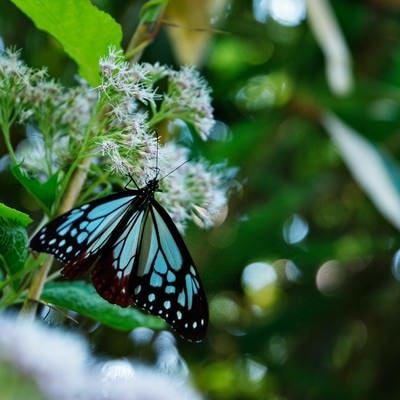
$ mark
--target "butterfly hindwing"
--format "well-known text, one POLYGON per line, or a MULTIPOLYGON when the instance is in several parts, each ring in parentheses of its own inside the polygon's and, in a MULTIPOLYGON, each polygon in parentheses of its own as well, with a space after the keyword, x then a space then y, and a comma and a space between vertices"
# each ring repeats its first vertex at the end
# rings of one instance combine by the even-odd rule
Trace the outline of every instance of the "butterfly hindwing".
POLYGON ((194 341, 199 341, 204 337, 208 323, 208 308, 205 294, 203 289, 194 263, 180 234, 166 211, 153 199, 143 219, 142 232, 140 239, 139 249, 135 264, 135 279, 131 279, 133 297, 136 305, 150 312, 163 318, 184 338, 194 341))

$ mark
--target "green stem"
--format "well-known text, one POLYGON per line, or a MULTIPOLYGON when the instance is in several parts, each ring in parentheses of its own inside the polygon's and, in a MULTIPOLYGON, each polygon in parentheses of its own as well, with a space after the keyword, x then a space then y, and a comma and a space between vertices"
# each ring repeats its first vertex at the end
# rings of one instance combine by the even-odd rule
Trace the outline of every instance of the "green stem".
POLYGON ((172 112, 164 112, 162 109, 155 113, 149 121, 148 124, 149 127, 152 128, 156 127, 160 122, 173 119, 176 118, 180 117, 178 116, 172 112))
MULTIPOLYGON (((66 173, 60 185, 61 187, 59 192, 62 197, 67 190, 67 188, 70 184, 71 180, 77 169, 81 164, 85 164, 85 159, 89 157, 87 154, 89 150, 89 141, 92 136, 92 130, 100 115, 100 118, 104 113, 104 104, 101 98, 95 108, 87 125, 86 130, 83 135, 84 139, 82 144, 79 148, 78 154, 66 173)), ((55 203, 56 203, 56 209, 58 209, 58 205, 60 202, 60 198, 58 198, 55 203)))
POLYGON ((28 291, 27 299, 25 300, 21 310, 21 314, 28 316, 33 319, 36 313, 38 304, 34 301, 39 299, 43 289, 46 278, 51 268, 53 260, 52 256, 47 257, 47 258, 33 278, 32 283, 28 291))
POLYGON ((3 123, 2 126, 3 135, 5 144, 10 157, 13 164, 16 164, 17 162, 16 156, 13 149, 11 142, 10 133, 10 125, 7 123, 3 123))

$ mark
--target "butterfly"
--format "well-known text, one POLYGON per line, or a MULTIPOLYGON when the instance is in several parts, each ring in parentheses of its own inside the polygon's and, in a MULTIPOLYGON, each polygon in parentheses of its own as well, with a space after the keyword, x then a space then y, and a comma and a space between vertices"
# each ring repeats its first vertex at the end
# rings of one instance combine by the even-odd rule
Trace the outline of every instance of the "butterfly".
POLYGON ((30 242, 30 249, 51 254, 64 264, 62 274, 70 280, 89 272, 94 286, 99 294, 109 302, 124 307, 134 305, 154 315, 161 317, 183 338, 190 341, 201 341, 206 333, 208 322, 208 307, 205 293, 198 272, 190 254, 177 228, 165 209, 155 200, 154 195, 159 188, 159 180, 154 178, 141 188, 125 190, 84 204, 67 212, 51 221, 37 232, 30 242))

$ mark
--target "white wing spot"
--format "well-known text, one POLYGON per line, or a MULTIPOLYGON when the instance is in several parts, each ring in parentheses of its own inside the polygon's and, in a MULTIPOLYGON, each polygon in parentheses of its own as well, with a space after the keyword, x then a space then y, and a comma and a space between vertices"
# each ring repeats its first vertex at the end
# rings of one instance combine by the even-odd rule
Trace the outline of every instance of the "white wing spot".
POLYGON ((56 241, 56 239, 54 238, 49 241, 49 245, 53 245, 56 241))
POLYGON ((166 309, 170 309, 171 307, 171 302, 168 300, 164 302, 164 308, 166 309))
POLYGON ((197 328, 197 322, 193 322, 193 325, 192 325, 194 329, 197 328))
POLYGON ((204 319, 201 319, 200 323, 202 324, 200 325, 204 325, 204 319))
POLYGON ((141 289, 141 285, 140 285, 136 286, 136 287, 134 291, 134 295, 135 293, 136 295, 140 293, 141 289))
POLYGON ((59 244, 60 247, 64 246, 66 242, 65 239, 62 239, 59 244))
POLYGON ((72 246, 68 246, 66 250, 67 253, 70 253, 72 251, 73 247, 72 246))
POLYGON ((177 314, 176 312, 178 320, 181 320, 182 319, 182 315, 181 311, 177 311, 177 314))
POLYGON ((196 276, 196 272, 193 266, 191 266, 190 269, 191 274, 194 276, 196 276))
POLYGON ((156 297, 154 293, 150 293, 152 294, 149 294, 148 298, 150 302, 153 302, 154 301, 156 297))
POLYGON ((186 328, 188 328, 188 323, 185 323, 184 326, 186 328))

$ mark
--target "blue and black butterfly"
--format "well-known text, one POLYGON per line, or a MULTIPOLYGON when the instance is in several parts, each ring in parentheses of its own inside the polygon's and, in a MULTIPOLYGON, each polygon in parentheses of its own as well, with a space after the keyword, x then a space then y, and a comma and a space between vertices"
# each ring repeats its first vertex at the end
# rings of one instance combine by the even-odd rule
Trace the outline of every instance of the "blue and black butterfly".
POLYGON ((53 220, 39 230, 30 243, 30 247, 36 251, 50 253, 64 264, 62 272, 66 278, 72 279, 89 272, 94 286, 99 294, 111 303, 126 307, 132 304, 154 315, 160 316, 182 337, 191 341, 199 341, 204 338, 208 323, 208 307, 206 297, 196 267, 182 238, 171 218, 162 206, 155 200, 154 195, 159 186, 159 179, 151 179, 143 188, 130 189, 98 199, 75 208, 53 220))

